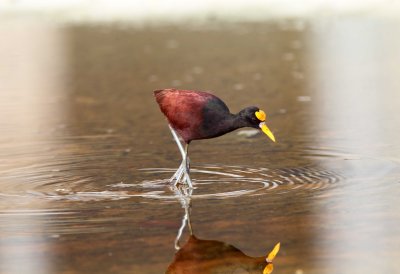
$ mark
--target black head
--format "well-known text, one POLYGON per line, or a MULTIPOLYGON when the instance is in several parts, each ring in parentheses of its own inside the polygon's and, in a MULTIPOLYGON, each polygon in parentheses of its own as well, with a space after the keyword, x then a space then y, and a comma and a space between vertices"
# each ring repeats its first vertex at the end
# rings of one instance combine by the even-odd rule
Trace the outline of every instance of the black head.
POLYGON ((260 130, 268 136, 271 140, 275 142, 275 138, 273 134, 265 124, 266 116, 265 112, 254 106, 250 106, 240 111, 238 115, 243 123, 242 126, 256 128, 260 129, 260 130))
POLYGON ((256 116, 256 112, 260 110, 258 107, 254 106, 249 106, 251 107, 247 107, 239 112, 239 115, 245 123, 245 126, 259 129, 259 125, 262 121, 257 118, 256 116))

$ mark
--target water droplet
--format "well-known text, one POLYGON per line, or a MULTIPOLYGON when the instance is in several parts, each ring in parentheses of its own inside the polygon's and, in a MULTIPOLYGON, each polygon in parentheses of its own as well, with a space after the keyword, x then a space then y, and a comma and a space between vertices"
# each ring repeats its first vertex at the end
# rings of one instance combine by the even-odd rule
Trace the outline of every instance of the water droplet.
POLYGON ((55 190, 57 192, 68 193, 70 190, 63 188, 59 188, 55 190))
POLYGON ((281 114, 286 114, 287 112, 287 110, 283 108, 282 108, 277 111, 281 114))
POLYGON ((297 101, 302 102, 307 102, 311 101, 311 97, 309 96, 298 96, 297 99, 297 101))

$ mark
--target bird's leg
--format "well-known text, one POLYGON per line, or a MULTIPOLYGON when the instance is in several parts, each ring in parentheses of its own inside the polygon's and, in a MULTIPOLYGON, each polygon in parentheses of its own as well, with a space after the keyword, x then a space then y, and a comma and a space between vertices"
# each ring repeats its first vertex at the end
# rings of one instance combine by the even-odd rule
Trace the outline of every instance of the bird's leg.
POLYGON ((177 181, 180 181, 176 178, 180 178, 182 175, 184 168, 183 170, 184 165, 183 161, 181 164, 174 174, 170 179, 170 183, 171 182, 175 179, 177 179, 177 181))
POLYGON ((175 179, 176 180, 174 184, 176 186, 183 176, 184 174, 184 169, 183 162, 178 169, 176 173, 176 176, 171 178, 173 179, 171 180, 175 179))
POLYGON ((176 179, 175 183, 173 184, 176 186, 183 176, 183 181, 187 184, 189 188, 193 188, 192 182, 190 176, 190 161, 188 155, 188 144, 186 144, 185 147, 185 154, 183 158, 183 160, 180 166, 177 171, 171 179, 176 179))
POLYGON ((188 174, 190 173, 190 160, 188 156, 188 152, 189 144, 186 144, 185 147, 185 167, 188 174))
POLYGON ((184 159, 185 155, 185 151, 181 143, 177 134, 173 128, 172 128, 170 124, 169 126, 170 130, 177 144, 183 159, 184 159))
POLYGON ((186 144, 185 147, 185 155, 184 159, 185 163, 184 169, 185 167, 185 180, 190 188, 192 188, 193 187, 192 182, 190 176, 190 161, 188 155, 188 150, 189 144, 186 144))
POLYGON ((178 136, 174 129, 169 125, 170 130, 178 146, 180 152, 182 156, 182 163, 172 177, 171 176, 170 182, 175 181, 174 185, 176 186, 179 182, 183 175, 183 181, 187 183, 187 185, 191 188, 193 187, 192 184, 189 174, 189 160, 187 156, 188 150, 188 144, 186 144, 185 149, 183 147, 181 141, 180 141, 178 136))
MULTIPOLYGON (((184 159, 185 155, 183 147, 181 143, 177 134, 173 128, 169 125, 170 130, 178 146, 179 150, 181 153, 183 159, 184 159)), ((171 182, 175 179, 177 183, 179 181, 182 175, 183 170, 184 166, 184 162, 182 159, 182 163, 181 164, 174 174, 170 179, 170 183, 171 182)))

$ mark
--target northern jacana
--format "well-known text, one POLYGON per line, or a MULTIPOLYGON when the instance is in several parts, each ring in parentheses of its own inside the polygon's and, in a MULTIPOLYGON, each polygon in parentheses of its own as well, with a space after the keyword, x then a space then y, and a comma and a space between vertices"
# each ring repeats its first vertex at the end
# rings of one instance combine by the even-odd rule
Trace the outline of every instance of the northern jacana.
POLYGON ((153 91, 156 99, 156 100, 169 123, 169 127, 182 155, 182 162, 180 166, 171 178, 170 182, 175 181, 176 186, 183 178, 183 183, 187 184, 189 188, 193 187, 189 174, 190 170, 188 152, 188 146, 192 140, 206 139, 220 136, 242 127, 249 127, 259 129, 267 135, 274 143, 276 139, 265 123, 266 117, 265 112, 254 106, 247 107, 236 114, 230 113, 229 109, 223 101, 217 97, 207 92, 187 90, 167 89, 153 91), (179 138, 180 137, 186 145, 184 149, 179 138))

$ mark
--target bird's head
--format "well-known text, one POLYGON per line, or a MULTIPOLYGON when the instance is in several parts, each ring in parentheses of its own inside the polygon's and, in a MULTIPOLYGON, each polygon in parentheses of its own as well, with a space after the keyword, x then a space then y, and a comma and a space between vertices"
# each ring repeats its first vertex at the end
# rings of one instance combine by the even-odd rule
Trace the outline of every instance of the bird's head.
POLYGON ((243 118, 245 122, 248 127, 258 128, 264 133, 274 142, 275 142, 275 138, 273 134, 267 126, 265 122, 266 120, 266 115, 264 111, 259 109, 258 107, 253 106, 245 108, 241 111, 240 111, 239 115, 243 118))

